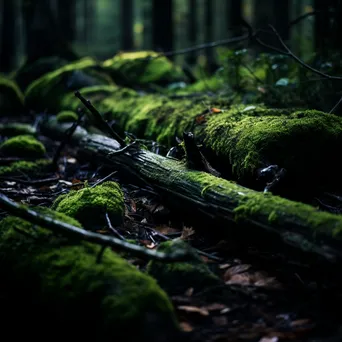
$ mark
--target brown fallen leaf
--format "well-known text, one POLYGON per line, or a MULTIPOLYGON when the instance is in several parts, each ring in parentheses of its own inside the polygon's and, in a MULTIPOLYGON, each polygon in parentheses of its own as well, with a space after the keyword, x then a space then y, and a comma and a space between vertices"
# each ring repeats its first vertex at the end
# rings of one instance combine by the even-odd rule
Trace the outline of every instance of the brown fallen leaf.
POLYGON ((189 332, 193 331, 194 328, 187 322, 180 322, 180 326, 181 330, 185 332, 189 332))
POLYGON ((208 311, 221 311, 227 308, 227 306, 223 304, 219 303, 214 303, 207 305, 204 307, 202 307, 208 311))
POLYGON ((251 277, 247 273, 243 273, 241 274, 235 274, 231 276, 229 280, 225 281, 225 284, 229 285, 233 284, 244 285, 250 285, 251 283, 251 277))
POLYGON ((275 337, 264 337, 259 340, 259 342, 276 342, 278 341, 278 337, 274 336, 275 337))
POLYGON ((233 266, 228 268, 224 274, 223 278, 225 282, 226 281, 229 281, 233 275, 239 274, 244 272, 248 270, 251 266, 252 265, 247 264, 241 264, 239 265, 233 266))
POLYGON ((194 288, 190 287, 192 288, 187 289, 185 293, 185 296, 189 296, 188 297, 192 296, 193 292, 194 292, 194 288))
POLYGON ((208 316, 209 314, 209 312, 205 309, 199 307, 191 306, 178 306, 177 308, 182 311, 197 313, 198 313, 203 316, 208 316))
POLYGON ((218 326, 224 326, 228 324, 228 318, 225 316, 214 316, 212 319, 214 324, 218 326))
POLYGON ((191 236, 195 234, 195 230, 191 227, 185 227, 184 225, 180 239, 185 240, 186 240, 191 236))

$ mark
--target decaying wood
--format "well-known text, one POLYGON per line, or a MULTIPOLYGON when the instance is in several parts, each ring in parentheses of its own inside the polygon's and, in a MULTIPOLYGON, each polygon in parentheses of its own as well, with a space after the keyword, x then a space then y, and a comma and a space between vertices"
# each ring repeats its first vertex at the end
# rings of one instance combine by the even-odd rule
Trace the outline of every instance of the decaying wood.
MULTIPOLYGON (((281 242, 302 255, 309 256, 308 260, 315 262, 323 262, 333 265, 342 262, 342 215, 338 215, 321 212, 311 206, 252 190, 204 172, 189 170, 184 163, 140 149, 135 146, 120 153, 114 153, 120 149, 120 144, 115 140, 98 134, 90 134, 79 126, 72 139, 72 143, 78 147, 80 157, 85 158, 97 164, 105 164, 130 176, 131 181, 141 181, 149 183, 166 199, 169 207, 173 209, 186 208, 191 216, 195 217, 201 215, 210 219, 212 223, 210 229, 217 227, 220 232, 234 235, 238 234, 246 239, 269 239, 270 244, 281 242)), ((41 131, 47 136, 54 139, 63 139, 64 131, 70 126, 67 124, 59 125, 53 117, 42 124, 41 131)))

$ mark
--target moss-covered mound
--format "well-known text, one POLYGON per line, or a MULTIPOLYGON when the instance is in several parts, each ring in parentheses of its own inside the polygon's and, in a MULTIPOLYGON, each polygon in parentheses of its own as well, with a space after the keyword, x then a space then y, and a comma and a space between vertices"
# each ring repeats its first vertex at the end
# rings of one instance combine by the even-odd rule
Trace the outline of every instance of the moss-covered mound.
POLYGON ((209 286, 219 285, 222 281, 212 272, 196 252, 185 242, 179 239, 171 241, 164 242, 158 247, 158 251, 168 253, 175 252, 176 249, 190 251, 192 256, 191 260, 187 262, 169 263, 150 261, 147 267, 147 272, 157 280, 159 285, 170 294, 178 294, 185 291, 190 288, 194 288, 195 291, 199 291, 209 286))
POLYGON ((78 117, 77 113, 76 113, 72 111, 61 111, 61 113, 60 111, 56 117, 57 121, 57 122, 62 123, 68 122, 72 122, 77 121, 78 117))
POLYGON ((43 157, 46 151, 45 146, 39 141, 31 135, 18 135, 7 140, 3 142, 0 146, 0 153, 7 156, 25 157, 30 158, 39 158, 43 157))
POLYGON ((99 71, 100 68, 98 64, 94 59, 88 57, 68 64, 54 71, 48 73, 44 75, 30 84, 25 92, 25 102, 28 108, 38 110, 43 110, 47 109, 51 111, 60 111, 59 105, 61 98, 66 94, 87 86, 111 84, 112 82, 109 76, 99 71))
MULTIPOLYGON (((158 341, 158 337, 170 335, 169 341, 173 340, 177 327, 171 303, 164 292, 159 288, 154 279, 141 273, 133 266, 107 248, 101 258, 97 259, 102 247, 62 237, 15 217, 8 217, 0 222, 0 269, 2 276, 0 288, 5 300, 2 300, 2 309, 7 313, 3 319, 4 329, 14 321, 22 321, 24 325, 25 337, 41 340, 46 337, 46 331, 53 331, 54 337, 77 336, 81 339, 99 341, 120 341, 129 340, 138 335, 141 341, 158 341), (37 321, 42 328, 37 327, 37 321)), ((11 337, 19 335, 20 331, 11 331, 11 337)), ((76 223, 65 218, 70 223, 76 223)), ((56 218, 61 219, 61 214, 56 218)))
POLYGON ((342 148, 342 118, 334 115, 312 110, 299 111, 288 114, 284 111, 265 110, 249 107, 252 109, 240 113, 233 110, 218 116, 213 116, 209 121, 204 133, 204 144, 213 150, 221 160, 225 160, 230 163, 234 175, 239 179, 255 174, 256 169, 273 164, 278 165, 286 169, 291 177, 295 175, 295 179, 323 184, 332 176, 336 176, 342 171, 335 151, 342 148))
POLYGON ((81 222, 85 228, 93 230, 107 224, 105 216, 107 212, 113 226, 121 224, 123 219, 124 209, 124 200, 123 193, 119 185, 114 182, 106 182, 93 188, 88 187, 59 196, 55 201, 52 208, 67 215, 75 218, 81 222))
POLYGON ((19 112, 23 110, 24 96, 15 82, 0 75, 0 117, 6 115, 19 112))
POLYGON ((14 73, 12 77, 15 80, 22 91, 26 91, 25 90, 29 84, 39 78, 45 74, 53 71, 67 64, 67 60, 61 58, 56 56, 41 58, 35 61, 30 63, 26 62, 17 69, 14 73))
POLYGON ((48 171, 52 166, 51 160, 45 159, 40 159, 35 161, 20 161, 12 163, 10 166, 0 166, 0 176, 10 175, 13 176, 22 176, 23 174, 31 177, 34 176, 38 177, 48 171))
POLYGON ((31 125, 22 123, 14 122, 12 123, 0 123, 0 135, 7 137, 10 137, 20 135, 35 135, 36 133, 36 128, 31 125))
POLYGON ((102 65, 110 74, 116 83, 127 86, 146 85, 153 83, 161 85, 185 80, 186 78, 181 69, 173 64, 169 59, 162 55, 152 51, 139 51, 137 52, 122 52, 116 55, 111 59, 104 61, 102 65))

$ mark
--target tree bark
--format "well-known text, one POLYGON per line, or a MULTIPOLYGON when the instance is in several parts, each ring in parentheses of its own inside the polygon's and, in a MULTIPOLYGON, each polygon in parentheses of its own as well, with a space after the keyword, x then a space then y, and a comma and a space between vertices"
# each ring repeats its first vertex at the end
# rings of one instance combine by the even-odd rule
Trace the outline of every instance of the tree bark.
POLYGON ((2 16, 1 21, 2 25, 1 26, 0 52, 0 71, 7 72, 11 71, 13 67, 16 53, 16 32, 15 28, 16 6, 16 1, 3 0, 1 6, 2 4, 1 12, 2 16))
POLYGON ((153 48, 158 51, 162 51, 164 52, 173 50, 173 0, 162 0, 164 1, 157 0, 153 0, 152 3, 153 4, 152 11, 152 34, 153 48))
POLYGON ((120 5, 121 3, 121 28, 120 26, 121 32, 121 48, 124 50, 132 50, 134 45, 133 40, 133 0, 121 0, 120 5))
MULTIPOLYGON (((188 0, 188 9, 187 13, 188 17, 188 38, 189 46, 193 46, 196 45, 197 41, 197 0, 188 0)), ((196 63, 197 57, 197 53, 198 52, 194 51, 190 53, 189 53, 187 57, 187 62, 191 65, 197 64, 196 63)))
MULTIPOLYGON (((230 237, 240 238, 249 243, 267 242, 267 244, 280 244, 299 254, 298 257, 314 264, 323 262, 333 266, 342 261, 342 216, 320 212, 313 207, 249 189, 223 179, 198 171, 189 170, 182 162, 161 156, 145 150, 134 148, 120 152, 120 146, 117 141, 101 135, 91 134, 79 127, 76 131, 71 142, 77 146, 79 151, 79 157, 117 169, 136 183, 143 182, 153 186, 163 197, 170 209, 186 212, 191 215, 190 220, 201 219, 209 219, 212 227, 221 227, 220 234, 228 233, 230 237)), ((51 118, 41 126, 43 134, 53 139, 60 140, 64 139, 64 132, 70 125, 58 125, 55 118, 51 118)))
POLYGON ((76 21, 76 0, 58 0, 58 7, 57 11, 58 15, 57 14, 58 25, 62 36, 64 40, 70 43, 73 42, 76 36, 76 29, 75 25, 76 21))

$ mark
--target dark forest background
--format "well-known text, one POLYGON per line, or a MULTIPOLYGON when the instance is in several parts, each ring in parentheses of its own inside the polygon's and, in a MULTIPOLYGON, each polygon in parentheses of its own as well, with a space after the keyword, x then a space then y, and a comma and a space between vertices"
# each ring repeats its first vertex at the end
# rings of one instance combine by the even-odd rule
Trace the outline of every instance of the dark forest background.
MULTIPOLYGON (((44 55, 68 54, 71 50, 63 49, 67 43, 78 56, 88 55, 103 59, 111 57, 120 50, 135 50, 150 49, 158 51, 167 51, 180 49, 202 43, 224 39, 241 34, 239 18, 243 16, 253 27, 267 27, 267 24, 273 24, 285 40, 290 42, 294 52, 303 58, 309 56, 313 51, 324 50, 324 42, 330 23, 327 13, 329 9, 327 1, 317 0, 284 0, 278 1, 267 0, 120 0, 0 0, 0 67, 2 72, 8 72, 22 64, 28 59, 44 55), (289 23, 299 17, 323 9, 320 15, 311 15, 289 28, 289 23)), ((205 63, 205 61, 215 62, 215 51, 209 50, 174 57, 178 63, 205 63)), ((338 7, 339 1, 331 1, 331 7, 338 7)), ((73 55, 63 56, 73 60, 73 55)), ((269 35, 267 39, 275 39, 269 35)))

